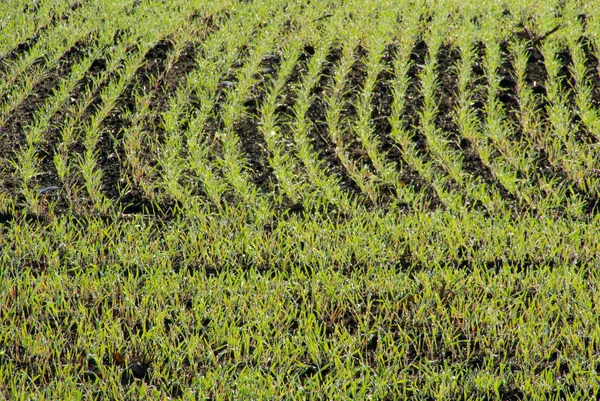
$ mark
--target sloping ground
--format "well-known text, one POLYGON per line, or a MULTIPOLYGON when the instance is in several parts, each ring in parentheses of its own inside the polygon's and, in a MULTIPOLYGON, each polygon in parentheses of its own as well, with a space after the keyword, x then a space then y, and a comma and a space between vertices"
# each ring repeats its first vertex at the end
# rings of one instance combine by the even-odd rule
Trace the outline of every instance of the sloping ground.
POLYGON ((9 399, 47 395, 51 399, 149 397, 224 399, 287 398, 542 399, 595 397, 600 369, 597 316, 600 101, 600 35, 598 9, 573 2, 540 5, 483 3, 476 9, 451 1, 430 9, 422 3, 390 7, 386 2, 225 1, 207 2, 43 2, 2 12, 3 27, 25 17, 22 41, 2 32, 0 40, 0 300, 0 388, 9 399))

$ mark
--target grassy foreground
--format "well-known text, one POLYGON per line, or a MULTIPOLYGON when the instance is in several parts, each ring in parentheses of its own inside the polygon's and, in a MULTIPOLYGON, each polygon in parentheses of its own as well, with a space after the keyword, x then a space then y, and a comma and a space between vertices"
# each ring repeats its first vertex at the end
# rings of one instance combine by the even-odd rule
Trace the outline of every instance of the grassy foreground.
POLYGON ((588 1, 292 1, 15 0, 0 10, 0 398, 15 400, 133 399, 242 400, 252 399, 505 400, 597 399, 600 392, 600 146, 600 7, 588 1))

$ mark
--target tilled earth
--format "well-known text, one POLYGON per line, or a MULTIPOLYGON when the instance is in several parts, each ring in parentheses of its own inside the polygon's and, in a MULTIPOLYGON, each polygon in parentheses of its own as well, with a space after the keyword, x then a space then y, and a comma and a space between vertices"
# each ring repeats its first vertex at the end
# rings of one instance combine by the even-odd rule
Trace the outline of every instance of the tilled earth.
MULTIPOLYGON (((194 68, 202 38, 196 43, 188 43, 167 71, 167 56, 174 44, 168 39, 158 42, 146 53, 144 64, 120 96, 114 109, 101 125, 102 134, 97 149, 97 163, 102 172, 101 189, 107 198, 127 208, 130 213, 140 212, 153 204, 138 187, 123 194, 121 190, 127 172, 124 168, 125 152, 122 143, 123 130, 131 124, 124 114, 137 112, 134 94, 141 89, 152 91, 145 127, 155 135, 154 141, 165 142, 159 123, 161 113, 167 109, 169 100, 194 68)), ((1 190, 18 201, 22 201, 14 167, 10 161, 18 150, 25 145, 24 132, 72 66, 87 53, 86 44, 77 43, 62 56, 57 67, 50 70, 34 88, 31 94, 8 115, 0 129, 4 140, 0 143, 1 190)), ((515 196, 506 190, 480 158, 469 140, 461 136, 456 125, 454 110, 457 105, 457 83, 456 66, 460 60, 460 49, 444 44, 437 55, 438 92, 436 124, 451 148, 462 160, 466 173, 481 180, 500 195, 507 204, 515 206, 515 196)), ((372 122, 375 128, 374 132, 388 161, 397 166, 398 173, 411 190, 428 194, 430 208, 442 206, 430 184, 402 158, 397 145, 390 136, 391 127, 388 120, 393 100, 391 82, 396 78, 393 63, 397 50, 394 44, 389 44, 382 60, 386 67, 377 79, 372 105, 372 122)), ((332 74, 341 55, 339 48, 332 48, 319 83, 313 90, 315 98, 308 115, 312 123, 310 133, 313 148, 326 167, 327 173, 339 177, 342 189, 354 196, 360 195, 360 190, 337 157, 333 141, 329 140, 325 120, 327 109, 325 100, 332 74)), ((265 91, 258 85, 252 89, 255 96, 246 102, 244 116, 236 122, 235 130, 253 183, 265 193, 271 191, 276 180, 268 161, 265 141, 257 127, 257 116, 265 91)), ((421 40, 412 49, 403 119, 405 126, 411 133, 415 148, 424 161, 435 160, 427 147, 427 140, 419 130, 419 115, 423 101, 419 71, 429 56, 427 43, 421 40)), ((510 39, 530 43, 526 80, 533 93, 541 125, 546 126, 548 122, 545 82, 548 76, 540 49, 543 38, 534 37, 524 28, 510 39)), ((70 111, 64 107, 53 116, 39 151, 40 174, 32 179, 36 188, 62 187, 52 160, 60 139, 60 131, 70 111)), ((517 85, 508 40, 502 43, 503 62, 499 71, 501 92, 499 98, 511 126, 515 128, 515 141, 523 140, 518 116, 519 104, 517 85)), ((550 162, 543 146, 535 146, 537 154, 533 168, 539 174, 529 178, 536 181, 541 176, 565 186, 585 200, 587 214, 596 213, 598 200, 596 194, 583 191, 568 176, 561 166, 550 162)), ((351 121, 356 118, 355 101, 366 75, 362 57, 369 53, 358 45, 355 51, 356 59, 346 84, 344 119, 351 121)), ((472 67, 474 100, 471 106, 483 123, 485 117, 487 79, 481 63, 486 51, 484 43, 477 45, 478 58, 472 67)), ((600 77, 597 57, 591 42, 582 37, 582 47, 585 52, 588 84, 592 86, 592 101, 594 109, 600 107, 600 77)), ((70 104, 75 104, 88 90, 95 77, 106 69, 106 60, 100 58, 94 61, 85 78, 78 82, 70 104)), ((575 131, 573 135, 584 144, 593 144, 594 138, 579 121, 574 96, 570 93, 568 100, 575 131)), ((373 172, 373 166, 356 138, 348 137, 347 152, 356 164, 373 172)), ((308 43, 286 88, 290 88, 300 79, 305 63, 311 58, 314 48, 308 43)), ((559 54, 566 89, 575 85, 571 74, 572 60, 567 49, 559 54)), ((284 119, 290 120, 295 99, 293 93, 287 93, 276 113, 284 119)), ((271 57, 264 60, 262 82, 277 73, 279 58, 271 57)), ((6 54, 0 65, 16 59, 32 46, 33 38, 6 54)), ((92 116, 100 99, 98 95, 111 79, 111 74, 96 91, 95 96, 81 118, 85 120, 92 116)), ((60 192, 48 191, 57 204, 57 211, 69 211, 69 203, 60 192)), ((209 134, 219 129, 221 123, 218 103, 215 108, 215 118, 208 125, 209 134)), ((146 149, 138 157, 150 166, 155 165, 155 156, 146 149)), ((83 154, 83 144, 74 143, 69 146, 70 155, 83 154)), ((209 34, 219 29, 218 24, 210 18, 201 21, 209 27, 209 34)), ((222 88, 232 82, 232 76, 222 76, 222 88)), ((155 205, 165 210, 170 209, 168 200, 155 205)), ((244 65, 241 61, 234 65, 234 71, 244 65)), ((218 101, 225 101, 223 94, 216 94, 218 101)), ((390 193, 381 199, 389 201, 390 193)), ((191 114, 195 105, 192 99, 191 114)), ((119 40, 117 31, 115 42, 119 40)))

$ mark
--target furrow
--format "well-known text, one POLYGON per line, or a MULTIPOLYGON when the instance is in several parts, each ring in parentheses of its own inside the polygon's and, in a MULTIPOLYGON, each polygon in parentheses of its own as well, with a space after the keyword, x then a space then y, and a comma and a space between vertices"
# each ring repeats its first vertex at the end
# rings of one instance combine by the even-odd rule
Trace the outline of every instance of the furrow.
POLYGON ((326 97, 335 69, 336 64, 342 59, 342 51, 338 48, 332 48, 326 59, 319 81, 313 88, 312 93, 314 100, 311 104, 307 112, 307 116, 310 122, 310 127, 308 134, 313 147, 322 161, 328 175, 336 176, 340 181, 340 189, 347 191, 354 196, 360 194, 360 189, 351 177, 341 161, 339 159, 336 152, 337 144, 330 142, 328 138, 331 128, 326 121, 328 109, 331 114, 331 110, 326 103, 326 97))
POLYGON ((341 189, 339 176, 328 174, 328 168, 323 161, 318 149, 314 147, 319 145, 309 134, 314 131, 316 122, 311 118, 315 108, 314 103, 318 101, 321 94, 320 84, 322 74, 326 73, 327 58, 331 51, 333 44, 329 41, 320 40, 313 45, 305 45, 303 55, 307 60, 306 69, 298 84, 294 94, 295 102, 292 108, 293 116, 287 125, 290 131, 293 142, 291 148, 301 164, 306 176, 307 183, 311 190, 305 189, 305 201, 315 197, 314 202, 321 203, 317 201, 323 199, 325 207, 340 210, 346 213, 351 209, 350 200, 341 189))
MULTIPOLYGON (((214 206, 221 211, 231 199, 227 191, 227 186, 216 164, 217 158, 215 142, 215 135, 222 123, 219 117, 219 99, 225 100, 223 90, 228 85, 236 85, 231 81, 227 81, 226 76, 239 61, 250 40, 249 36, 257 22, 253 19, 245 20, 239 24, 225 15, 227 21, 218 29, 223 30, 235 29, 238 33, 235 43, 228 41, 224 35, 215 35, 207 37, 197 55, 195 68, 188 74, 186 87, 180 87, 181 94, 188 92, 189 109, 191 114, 180 139, 177 133, 172 136, 175 141, 175 150, 169 150, 167 144, 164 151, 170 158, 171 170, 167 170, 169 164, 160 165, 163 172, 163 180, 170 177, 164 173, 173 174, 182 182, 171 184, 170 197, 184 203, 194 199, 201 206, 206 204, 214 206), (224 50, 228 53, 223 63, 216 63, 217 55, 224 50), (185 199, 181 199, 182 188, 191 195, 185 199), (185 159, 178 162, 179 154, 184 149, 185 159)), ((161 151, 159 147, 151 152, 157 154, 161 151)), ((176 95, 181 101, 185 96, 176 95)))
POLYGON ((480 90, 487 84, 481 79, 484 75, 481 66, 482 58, 477 52, 481 49, 481 45, 472 34, 466 34, 458 39, 457 45, 460 51, 455 67, 457 76, 455 100, 452 111, 452 120, 458 135, 455 143, 462 156, 462 167, 466 177, 465 189, 475 206, 484 206, 490 213, 503 212, 507 201, 509 207, 514 207, 514 198, 495 178, 489 167, 481 161, 478 134, 482 127, 481 114, 481 108, 485 99, 480 90))
POLYGON ((427 168, 422 158, 425 154, 426 146, 425 138, 417 129, 419 124, 418 111, 423 105, 418 74, 424 63, 427 50, 425 42, 419 39, 419 32, 415 30, 416 22, 410 19, 404 23, 404 31, 397 50, 394 62, 394 74, 395 78, 392 82, 392 92, 393 96, 392 111, 389 120, 391 127, 390 135, 398 149, 401 157, 406 166, 407 176, 403 178, 417 196, 413 202, 415 210, 428 209, 436 209, 441 205, 441 201, 428 178, 427 168))
POLYGON ((76 0, 69 3, 50 1, 41 4, 37 3, 35 7, 30 7, 30 3, 26 5, 24 10, 18 12, 19 6, 8 7, 7 10, 13 10, 13 14, 4 16, 3 20, 7 22, 3 27, 3 30, 10 31, 11 28, 18 32, 14 35, 6 35, 1 38, 6 41, 0 44, 0 77, 8 72, 13 75, 13 66, 18 65, 16 60, 23 60, 23 56, 41 40, 47 40, 48 35, 56 24, 67 19, 79 9, 82 5, 80 1, 76 0))
POLYGON ((84 49, 89 38, 81 38, 75 37, 76 41, 66 48, 64 53, 53 63, 53 67, 44 73, 44 77, 30 88, 27 97, 15 107, 14 111, 8 116, 6 125, 0 129, 9 138, 0 145, 0 151, 9 156, 3 159, 0 163, 8 163, 11 157, 14 163, 15 170, 7 165, 0 165, 0 169, 7 169, 15 172, 14 176, 20 176, 20 183, 14 182, 8 182, 4 184, 12 195, 25 194, 29 206, 35 209, 33 205, 38 203, 34 187, 46 184, 54 184, 53 179, 49 176, 48 161, 52 152, 47 145, 51 139, 48 132, 51 127, 54 116, 68 101, 69 94, 82 76, 70 75, 72 65, 79 66, 84 56, 84 49), (25 166, 29 166, 29 174, 23 175, 25 166), (36 149, 35 156, 31 153, 33 148, 36 149))

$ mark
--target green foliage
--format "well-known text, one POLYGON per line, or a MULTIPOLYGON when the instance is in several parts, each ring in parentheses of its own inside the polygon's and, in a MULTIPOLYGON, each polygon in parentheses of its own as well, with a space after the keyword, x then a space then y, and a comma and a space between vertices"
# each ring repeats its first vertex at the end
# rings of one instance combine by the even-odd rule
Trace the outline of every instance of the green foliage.
POLYGON ((600 364, 598 229, 600 106, 600 14, 590 1, 337 1, 276 0, 258 1, 55 1, 14 1, 0 12, 0 399, 214 399, 442 399, 597 399, 600 364))

